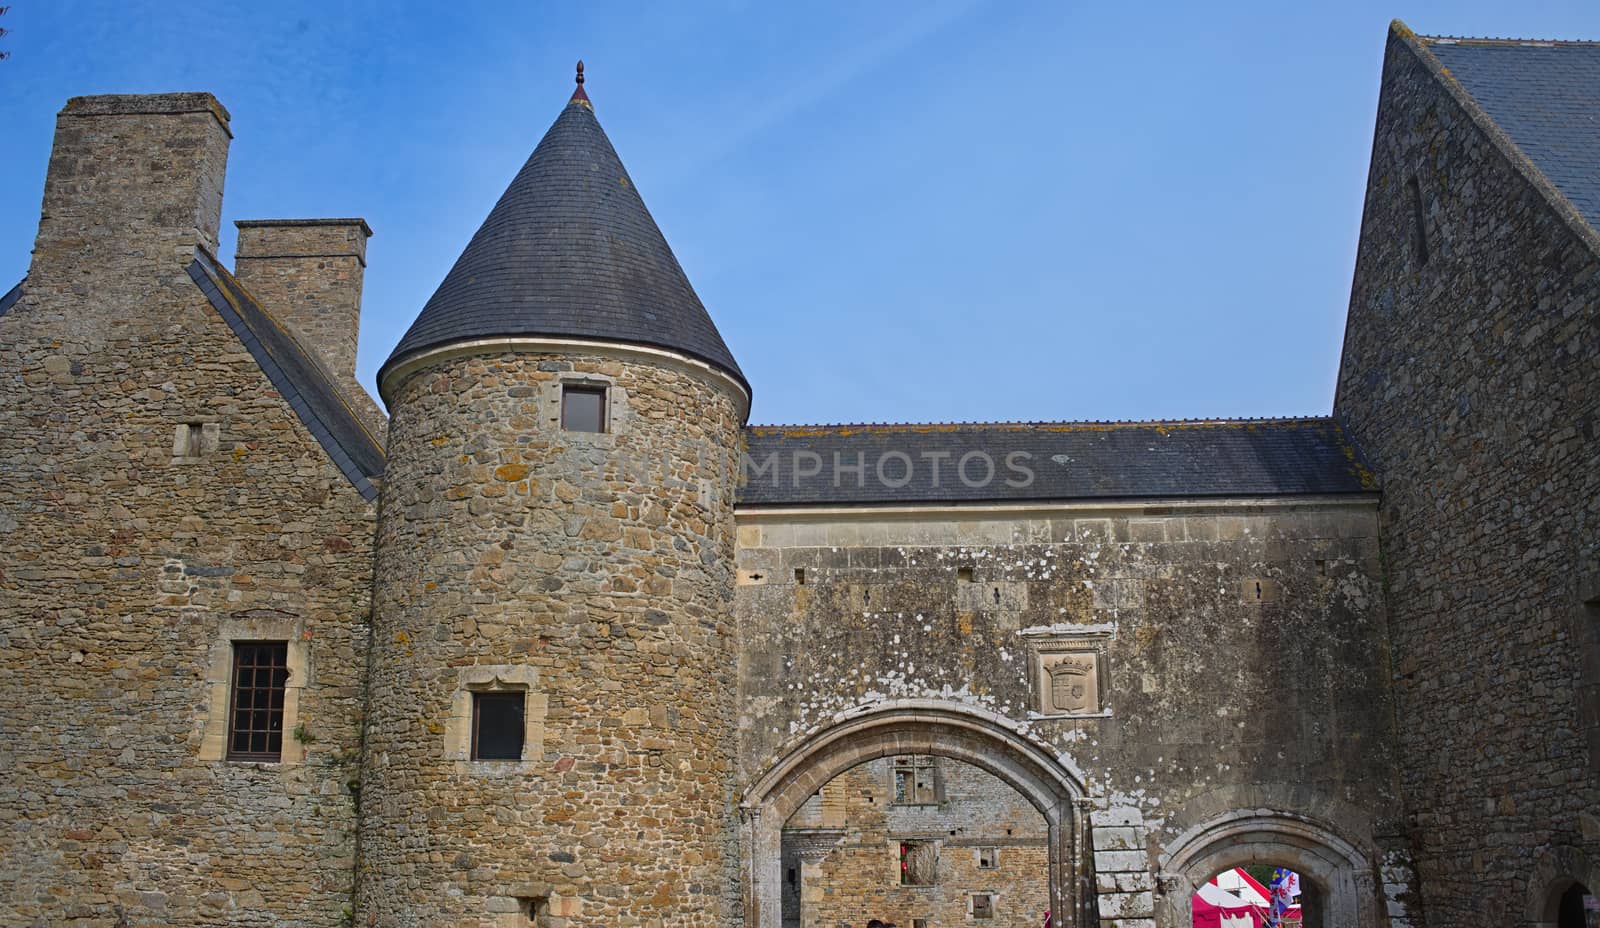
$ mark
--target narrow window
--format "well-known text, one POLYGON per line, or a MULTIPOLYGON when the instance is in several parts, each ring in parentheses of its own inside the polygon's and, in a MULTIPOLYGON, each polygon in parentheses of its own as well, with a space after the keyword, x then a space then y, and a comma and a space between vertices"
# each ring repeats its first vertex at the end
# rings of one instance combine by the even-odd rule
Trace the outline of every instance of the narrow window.
POLYGON ((936 805, 939 801, 938 772, 934 757, 927 755, 902 755, 895 758, 893 768, 893 791, 895 805, 936 805))
POLYGON ((912 928, 929 928, 929 920, 926 918, 912 918, 912 928))
POLYGON ((473 721, 472 760, 520 760, 522 756, 524 731, 524 692, 481 692, 473 694, 473 721))
POLYGON ((1414 225, 1413 236, 1416 253, 1421 264, 1426 265, 1430 256, 1425 221, 1423 203, 1418 182, 1414 176, 1408 182, 1407 186, 1412 208, 1414 225))
POLYGON ((289 674, 287 667, 287 642, 239 642, 233 644, 233 670, 230 699, 229 760, 278 762, 281 758, 286 685, 289 674))
POLYGON ((933 842, 911 841, 899 842, 899 884, 906 886, 932 886, 935 882, 937 866, 937 847, 933 842))
POLYGON ((600 433, 606 431, 606 389, 602 387, 566 385, 562 389, 562 408, 561 413, 562 429, 569 431, 600 433))
POLYGON ((806 581, 806 572, 804 568, 794 568, 794 578, 796 585, 805 585, 806 581))
POLYGON ((971 896, 972 914, 973 919, 992 919, 994 910, 992 893, 976 893, 971 896))
POLYGON ((544 896, 525 897, 522 901, 529 923, 541 923, 548 911, 548 897, 544 896))
POLYGON ((979 847, 977 850, 977 864, 979 869, 991 870, 997 868, 998 849, 995 847, 979 847))

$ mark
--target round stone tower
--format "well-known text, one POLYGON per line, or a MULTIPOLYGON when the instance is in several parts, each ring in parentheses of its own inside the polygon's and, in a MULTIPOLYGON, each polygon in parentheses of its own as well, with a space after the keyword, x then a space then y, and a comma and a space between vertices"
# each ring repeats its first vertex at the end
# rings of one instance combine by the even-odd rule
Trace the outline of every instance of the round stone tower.
POLYGON ((733 815, 734 657, 732 618, 735 477, 749 387, 620 163, 583 90, 581 64, 577 91, 380 371, 380 389, 391 412, 377 547, 370 688, 361 799, 358 924, 385 926, 721 926, 727 924, 738 863, 733 815))

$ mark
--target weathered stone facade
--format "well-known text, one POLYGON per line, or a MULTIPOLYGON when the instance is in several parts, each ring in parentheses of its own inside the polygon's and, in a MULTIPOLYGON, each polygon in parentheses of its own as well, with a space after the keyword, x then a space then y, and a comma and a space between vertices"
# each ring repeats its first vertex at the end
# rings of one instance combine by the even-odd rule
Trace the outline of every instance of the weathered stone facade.
POLYGON ((1166 901, 1156 894, 1162 854, 1183 833, 1236 809, 1275 809, 1323 823, 1372 856, 1403 851, 1389 702, 1381 683, 1388 675, 1375 510, 1370 502, 1265 506, 1219 503, 1181 507, 1092 507, 969 515, 953 512, 879 520, 869 516, 747 515, 740 525, 740 758, 749 779, 805 738, 859 707, 910 700, 941 701, 992 714, 1059 756, 1083 787, 1083 814, 1104 813, 1078 840, 1082 879, 1105 877, 1079 904, 1131 919, 1151 919, 1162 902, 1184 907, 1193 888, 1175 875, 1166 901), (1034 654, 1057 645, 1098 656, 1104 683, 1100 711, 1073 716, 1041 712, 1034 654), (1273 592, 1258 599, 1257 582, 1273 592))
POLYGON ((526 899, 548 899, 551 924, 724 925, 737 865, 731 807, 734 722, 732 596, 733 485, 744 398, 729 381, 632 358, 548 351, 450 357, 412 374, 395 388, 378 552, 363 824, 362 907, 379 925, 484 924, 496 912, 509 924, 527 924, 526 899), (448 758, 443 721, 473 667, 527 668, 529 703, 543 713, 543 743, 517 764, 448 758), (608 390, 610 432, 592 435, 559 429, 561 387, 602 383, 608 390))
POLYGON ((1383 534, 1404 789, 1429 924, 1555 922, 1549 896, 1563 879, 1595 880, 1600 859, 1600 752, 1594 739, 1595 619, 1592 583, 1600 567, 1600 457, 1595 448, 1600 415, 1600 261, 1596 233, 1487 118, 1419 40, 1399 27, 1390 35, 1336 408, 1383 478, 1383 534))
POLYGON ((1307 926, 1555 925, 1562 893, 1600 888, 1600 678, 1599 235, 1415 36, 1391 34, 1336 412, 1340 419, 747 429, 748 385, 612 150, 581 86, 381 372, 392 424, 352 379, 367 228, 361 220, 243 221, 235 276, 215 261, 229 116, 209 94, 76 98, 61 112, 30 276, 0 301, 0 923, 32 926, 775 927, 1032 925, 1184 928, 1193 889, 1220 870, 1250 862, 1290 866, 1307 880, 1307 926), (240 646, 282 648, 281 751, 232 750, 240 646), (892 758, 935 755, 950 779, 936 802, 893 802, 892 758), (900 840, 938 849, 935 886, 902 886, 892 878, 900 840), (478 759, 479 705, 518 708, 503 759, 478 759), (762 443, 763 487, 741 482, 741 450, 762 443), (598 408, 589 426, 564 420, 567 389, 598 408))
POLYGON ((375 511, 332 464, 184 271, 195 249, 214 249, 229 134, 226 112, 206 93, 151 97, 74 99, 60 114, 37 243, 24 294, 0 321, 0 552, 0 715, 5 731, 0 763, 0 922, 16 926, 217 925, 338 925, 350 905, 357 834, 353 786, 358 775, 375 511), (283 765, 207 761, 214 650, 226 637, 292 637, 304 646, 305 671, 283 765), (198 457, 174 452, 174 432, 191 424, 207 433, 198 457))

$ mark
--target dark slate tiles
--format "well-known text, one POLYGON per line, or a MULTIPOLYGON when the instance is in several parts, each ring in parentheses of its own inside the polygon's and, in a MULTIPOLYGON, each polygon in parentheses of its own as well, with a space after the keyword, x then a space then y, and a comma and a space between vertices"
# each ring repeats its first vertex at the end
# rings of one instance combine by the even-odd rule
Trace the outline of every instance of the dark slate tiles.
POLYGON ((190 276, 247 349, 279 393, 349 481, 369 501, 375 500, 385 461, 383 449, 344 400, 330 377, 230 274, 201 251, 187 269, 190 276))
POLYGON ((1553 184, 1566 196, 1590 225, 1600 229, 1600 45, 1588 43, 1550 43, 1434 38, 1422 39, 1445 68, 1553 184))
POLYGON ((1378 487, 1351 442, 1332 418, 1197 422, 806 426, 754 426, 747 428, 740 505, 916 504, 1158 498, 1237 497, 1371 493, 1378 487))
POLYGON ((582 338, 649 345, 681 352, 720 367, 744 382, 743 375, 650 214, 589 105, 576 99, 561 113, 386 362, 385 369, 412 352, 464 340, 496 336, 531 335, 582 338))
POLYGON ((24 284, 27 282, 25 277, 15 285, 0 298, 0 317, 5 316, 10 309, 22 296, 24 284))

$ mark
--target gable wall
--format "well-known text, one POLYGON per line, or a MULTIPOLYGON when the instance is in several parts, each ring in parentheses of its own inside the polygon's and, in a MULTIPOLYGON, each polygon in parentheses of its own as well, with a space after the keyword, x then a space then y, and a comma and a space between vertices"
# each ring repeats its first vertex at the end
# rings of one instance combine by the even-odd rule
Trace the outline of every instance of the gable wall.
POLYGON ((1389 43, 1336 409, 1383 479, 1383 555, 1394 646, 1401 772, 1430 924, 1517 923, 1533 916, 1549 859, 1577 847, 1597 859, 1600 754, 1586 739, 1581 684, 1593 685, 1595 611, 1581 605, 1583 578, 1594 576, 1600 551, 1600 371, 1600 264, 1590 246, 1493 144, 1397 33, 1389 43), (1418 182, 1430 257, 1422 262, 1408 181, 1418 182))
MULTIPOLYGON (((185 272, 196 241, 195 227, 85 229, 74 234, 68 220, 94 224, 93 196, 132 197, 167 189, 142 172, 220 174, 226 142, 213 116, 169 113, 62 118, 40 238, 25 295, 0 322, 0 598, 0 718, 5 746, 0 766, 0 922, 9 925, 341 925, 353 878, 357 766, 374 512, 313 440, 185 272), (246 633, 293 634, 308 658, 298 717, 305 739, 286 738, 286 753, 304 753, 301 764, 275 765, 204 760, 213 687, 206 682, 225 621, 246 633), (216 447, 194 461, 173 458, 174 426, 187 421, 215 424, 216 447), (108 149, 127 155, 115 164, 95 159, 108 149)), ((159 202, 143 215, 161 217, 159 202)))

